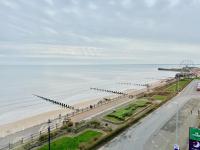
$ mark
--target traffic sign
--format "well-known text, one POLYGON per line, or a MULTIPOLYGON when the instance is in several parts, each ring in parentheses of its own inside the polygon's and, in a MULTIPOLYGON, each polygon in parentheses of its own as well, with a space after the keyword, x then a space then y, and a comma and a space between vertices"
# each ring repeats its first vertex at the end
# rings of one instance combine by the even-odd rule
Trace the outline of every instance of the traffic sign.
POLYGON ((200 129, 198 128, 190 128, 189 131, 189 150, 200 150, 200 129))

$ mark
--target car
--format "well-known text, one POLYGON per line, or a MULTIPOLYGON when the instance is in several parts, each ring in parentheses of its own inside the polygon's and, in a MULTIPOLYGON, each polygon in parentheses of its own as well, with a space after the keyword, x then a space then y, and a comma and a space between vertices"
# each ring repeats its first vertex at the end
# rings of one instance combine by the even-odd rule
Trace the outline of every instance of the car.
POLYGON ((174 145, 174 150, 180 150, 179 145, 177 144, 174 145))

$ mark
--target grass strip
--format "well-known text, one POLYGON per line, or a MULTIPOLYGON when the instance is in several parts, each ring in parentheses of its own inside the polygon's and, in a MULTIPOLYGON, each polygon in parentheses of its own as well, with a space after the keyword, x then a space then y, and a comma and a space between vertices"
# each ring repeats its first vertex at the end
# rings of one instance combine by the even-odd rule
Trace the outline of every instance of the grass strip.
MULTIPOLYGON (((102 134, 103 133, 91 130, 88 130, 75 137, 62 137, 58 139, 54 140, 56 141, 51 142, 51 150, 78 150, 80 145, 80 144, 84 143, 88 143, 91 142, 92 139, 100 137, 102 134)), ((48 150, 48 144, 47 144, 42 147, 37 150, 48 150)))

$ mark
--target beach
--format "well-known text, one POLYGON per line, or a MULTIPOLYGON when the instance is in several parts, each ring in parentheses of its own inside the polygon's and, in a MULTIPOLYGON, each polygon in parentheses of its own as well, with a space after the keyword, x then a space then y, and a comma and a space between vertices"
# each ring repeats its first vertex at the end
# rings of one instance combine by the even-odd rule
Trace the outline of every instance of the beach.
MULTIPOLYGON (((57 110, 55 110, 43 113, 33 116, 23 119, 10 123, 2 125, 0 125, 0 137, 3 137, 7 135, 12 134, 19 131, 35 126, 40 124, 48 122, 49 118, 51 120, 53 120, 59 117, 59 115, 63 116, 67 114, 72 112, 73 111, 69 109, 59 108, 59 106, 57 110)), ((98 100, 97 99, 95 100, 90 100, 78 103, 74 105, 72 105, 76 108, 84 108, 89 106, 90 105, 96 104, 98 100)))
POLYGON ((56 111, 60 108, 33 95, 38 95, 70 105, 74 105, 80 103, 98 99, 112 95, 113 93, 92 90, 89 88, 95 88, 104 89, 112 91, 125 91, 130 89, 137 90, 144 88, 143 86, 139 86, 136 84, 144 84, 148 83, 150 84, 169 77, 174 77, 175 73, 173 72, 163 72, 157 70, 157 65, 135 65, 127 64, 123 65, 119 64, 120 65, 70 65, 52 66, 54 65, 46 66, 41 65, 25 66, 0 66, 0 82, 2 86, 0 86, 0 101, 1 105, 0 110, 0 125, 3 125, 18 121, 20 120, 52 111, 56 111), (132 83, 130 84, 118 84, 120 83, 132 83))
MULTIPOLYGON (((47 123, 48 119, 53 120, 59 117, 59 115, 60 113, 62 117, 63 116, 67 114, 72 113, 72 110, 66 109, 58 109, 56 110, 55 110, 47 112, 20 120, 10 123, 2 125, 0 125, 0 137, 3 137, 7 135, 12 134, 25 129, 44 123, 47 123)), ((116 108, 115 107, 131 101, 133 100, 127 97, 123 97, 112 101, 88 111, 75 115, 70 119, 74 122, 78 122, 84 120, 90 119, 96 115, 110 109, 116 108)), ((92 99, 94 100, 89 100, 72 105, 76 108, 80 108, 79 109, 88 107, 91 105, 97 104, 100 99, 92 99)), ((142 88, 144 89, 137 90, 129 89, 125 91, 129 95, 135 96, 143 92, 147 91, 147 88, 142 88)), ((157 87, 162 86, 166 84, 168 79, 164 80, 162 80, 155 82, 150 85, 150 90, 157 87)), ((118 96, 110 95, 110 98, 114 98, 118 96)))

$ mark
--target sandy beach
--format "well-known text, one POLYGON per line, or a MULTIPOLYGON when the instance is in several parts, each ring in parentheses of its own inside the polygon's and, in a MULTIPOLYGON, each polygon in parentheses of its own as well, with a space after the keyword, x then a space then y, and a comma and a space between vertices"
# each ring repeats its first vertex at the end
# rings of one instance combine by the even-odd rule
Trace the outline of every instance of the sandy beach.
MULTIPOLYGON (((34 126, 39 124, 44 123, 48 121, 48 119, 52 119, 51 120, 59 117, 59 114, 63 115, 62 116, 67 114, 68 113, 72 112, 72 110, 66 109, 59 109, 57 110, 51 111, 27 118, 10 123, 6 124, 0 126, 0 137, 4 137, 5 136, 34 126)), ((110 109, 116 106, 124 103, 130 101, 126 99, 128 98, 122 98, 108 103, 99 107, 97 107, 89 111, 82 113, 79 114, 72 117, 72 121, 78 121, 89 118, 110 108, 110 109)), ((91 105, 96 104, 100 100, 98 99, 92 99, 94 100, 90 100, 78 103, 73 105, 76 108, 85 108, 91 105)), ((134 96, 147 90, 148 89, 144 88, 140 90, 131 89, 124 91, 127 93, 134 96)), ((150 89, 166 84, 167 79, 165 80, 161 80, 157 82, 151 84, 150 89)), ((112 98, 117 96, 115 96, 111 95, 112 98)))
MULTIPOLYGON (((44 123, 48 121, 48 119, 52 120, 58 118, 60 114, 63 116, 67 114, 72 112, 72 110, 68 109, 64 109, 59 107, 59 109, 43 113, 23 119, 10 123, 5 124, 1 125, 0 126, 0 137, 3 137, 10 134, 23 130, 27 128, 34 127, 32 126, 38 125, 44 123)), ((78 103, 73 105, 76 108, 84 108, 97 103, 98 99, 93 99, 95 100, 90 100, 78 103)))

